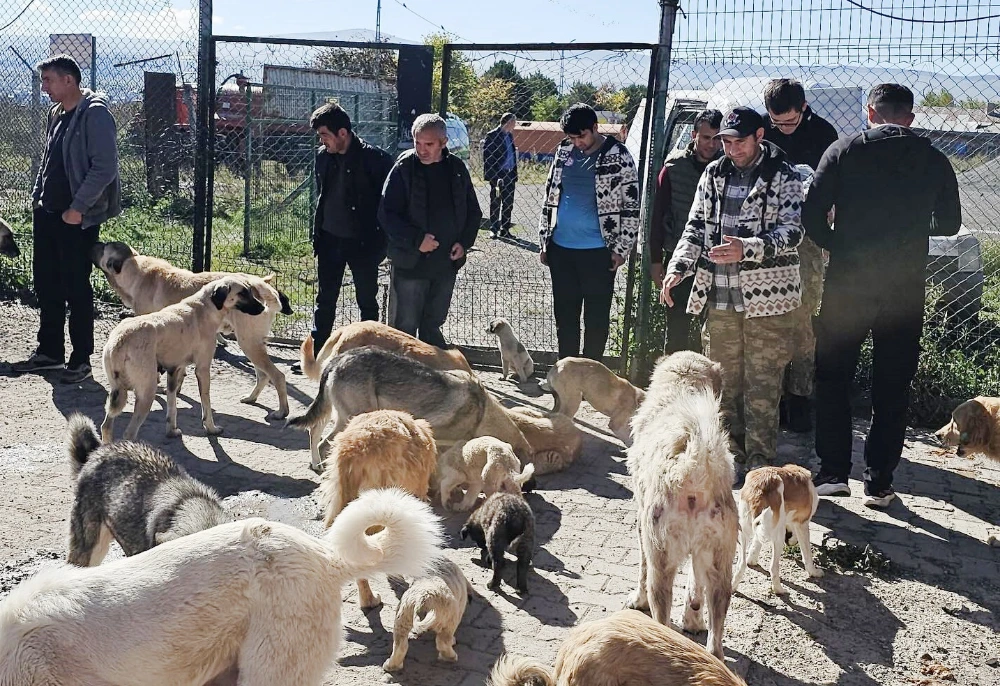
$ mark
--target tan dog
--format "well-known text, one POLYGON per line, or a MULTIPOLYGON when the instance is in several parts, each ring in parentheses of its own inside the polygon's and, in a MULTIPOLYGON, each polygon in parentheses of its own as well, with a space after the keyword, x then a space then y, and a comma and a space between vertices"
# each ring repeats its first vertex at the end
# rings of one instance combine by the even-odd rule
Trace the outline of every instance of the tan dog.
POLYGON ((509 322, 503 318, 496 318, 490 324, 486 332, 496 335, 501 356, 502 374, 501 379, 506 380, 511 373, 516 373, 520 382, 525 384, 534 372, 534 363, 526 348, 517 338, 509 322))
POLYGON ((459 567, 453 562, 442 556, 436 559, 429 568, 428 575, 415 580, 402 596, 396 612, 393 630, 393 650, 391 656, 382 666, 386 672, 401 670, 408 650, 408 639, 411 633, 415 637, 430 629, 435 632, 439 660, 455 662, 458 658, 454 648, 456 631, 463 616, 473 589, 459 567))
POLYGON ((7 222, 0 218, 0 254, 14 259, 20 255, 20 251, 16 243, 13 231, 7 222))
MULTIPOLYGON (((377 488, 398 487, 420 499, 426 500, 429 483, 437 462, 437 450, 430 424, 422 419, 416 419, 404 412, 389 410, 379 410, 355 416, 334 439, 327 463, 331 468, 324 470, 320 485, 320 501, 325 511, 325 526, 330 527, 340 512, 363 491, 377 488)), ((371 590, 368 580, 362 578, 357 581, 361 608, 370 608, 381 604, 381 598, 371 590)))
POLYGON ((586 400, 596 411, 609 417, 609 429, 621 442, 628 443, 631 439, 630 420, 645 396, 644 392, 616 375, 600 362, 584 358, 568 357, 558 361, 548 372, 547 381, 555 397, 554 411, 573 417, 577 412, 582 401, 586 400))
POLYGON ((167 370, 167 435, 173 437, 181 435, 176 423, 176 399, 186 373, 186 366, 194 363, 202 407, 203 425, 208 435, 217 435, 223 430, 214 424, 210 399, 210 369, 216 346, 215 337, 226 315, 234 309, 251 316, 260 315, 266 308, 243 279, 231 276, 206 284, 195 294, 159 311, 124 320, 113 329, 103 349, 103 362, 110 389, 106 405, 106 415, 101 427, 102 443, 112 442, 114 420, 122 411, 127 401, 128 390, 136 393, 133 415, 124 435, 126 440, 134 440, 153 403, 159 375, 158 367, 167 370))
POLYGON ((261 316, 250 316, 238 310, 228 312, 224 320, 225 327, 233 330, 239 345, 253 366, 256 374, 256 385, 249 395, 240 400, 245 403, 254 403, 269 381, 274 386, 278 395, 279 409, 270 413, 268 419, 281 419, 288 415, 288 405, 285 375, 277 369, 268 354, 266 345, 276 314, 293 314, 287 297, 271 285, 273 274, 264 277, 223 272, 193 272, 179 268, 162 259, 138 254, 124 242, 96 243, 92 251, 92 261, 106 276, 109 283, 125 305, 138 315, 150 314, 187 298, 209 283, 225 277, 238 277, 250 286, 255 298, 264 303, 265 311, 261 316))
POLYGON ((514 453, 511 445, 491 436, 484 436, 457 443, 440 456, 437 466, 437 478, 442 505, 448 510, 470 511, 481 493, 488 497, 497 492, 520 494, 522 487, 534 473, 534 465, 528 463, 522 471, 521 462, 514 453), (451 501, 456 489, 463 487, 467 490, 457 507, 452 507, 451 501))
POLYGON ((520 430, 534 452, 531 461, 535 468, 535 476, 561 471, 574 462, 582 453, 583 433, 568 416, 556 413, 545 414, 533 408, 518 406, 507 410, 507 414, 520 430))
POLYGON ((660 686, 746 686, 745 682, 729 670, 724 663, 681 634, 652 620, 643 613, 632 610, 622 610, 607 617, 582 624, 572 629, 558 652, 554 670, 534 660, 506 655, 499 659, 487 682, 487 686, 613 686, 646 684, 660 686))
POLYGON ((441 349, 379 322, 365 321, 348 324, 335 330, 324 344, 318 355, 314 356, 314 343, 310 333, 303 342, 300 350, 302 370, 307 377, 318 380, 327 361, 341 352, 365 346, 374 346, 400 354, 423 363, 434 369, 443 370, 460 370, 472 374, 473 370, 459 349, 441 349))
POLYGON ((946 446, 957 446, 957 455, 962 456, 968 454, 982 454, 993 460, 1000 461, 1000 406, 1000 398, 978 396, 961 404, 953 411, 951 421, 934 434, 946 446))
POLYGON ((810 577, 823 577, 823 572, 814 565, 808 526, 818 506, 819 500, 809 470, 790 464, 783 467, 766 466, 750 471, 740 492, 739 513, 743 546, 746 551, 733 581, 734 592, 738 587, 748 564, 756 565, 765 538, 772 543, 771 577, 772 589, 775 594, 787 593, 780 583, 780 561, 785 542, 786 529, 791 530, 800 548, 805 570, 810 577))

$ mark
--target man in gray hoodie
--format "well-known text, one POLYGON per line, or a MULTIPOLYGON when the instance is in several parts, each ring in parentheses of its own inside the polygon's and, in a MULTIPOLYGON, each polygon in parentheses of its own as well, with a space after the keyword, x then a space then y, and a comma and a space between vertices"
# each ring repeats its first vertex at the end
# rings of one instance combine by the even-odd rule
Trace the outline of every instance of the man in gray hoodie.
POLYGON ((65 383, 77 383, 91 376, 90 358, 94 350, 94 301, 90 283, 91 249, 97 240, 101 223, 121 212, 116 125, 104 97, 80 87, 81 73, 77 63, 65 54, 45 59, 37 65, 43 89, 54 103, 49 113, 46 146, 33 190, 33 279, 40 310, 40 324, 37 349, 27 360, 13 364, 14 372, 34 372, 50 369, 62 369, 61 380, 65 383), (69 309, 69 331, 72 351, 65 365, 64 334, 67 305, 69 309))

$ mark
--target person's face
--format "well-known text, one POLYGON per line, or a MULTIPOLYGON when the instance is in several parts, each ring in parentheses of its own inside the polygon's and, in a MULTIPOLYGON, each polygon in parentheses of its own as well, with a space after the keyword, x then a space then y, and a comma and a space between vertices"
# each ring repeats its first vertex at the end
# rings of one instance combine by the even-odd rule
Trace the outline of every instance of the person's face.
POLYGON ((594 147, 596 142, 597 130, 596 126, 592 129, 586 129, 578 134, 568 134, 568 136, 575 147, 581 151, 585 151, 594 147))
POLYGON ((334 154, 342 154, 346 151, 350 141, 350 133, 345 129, 341 128, 336 133, 332 132, 325 126, 318 126, 317 131, 320 141, 329 153, 334 154))
POLYGON ((508 133, 512 132, 514 130, 516 123, 516 119, 512 119, 506 123, 502 125, 502 130, 508 133))
POLYGON ((50 98, 52 102, 61 102, 73 93, 79 89, 74 78, 70 75, 64 75, 55 70, 46 70, 41 72, 41 88, 50 98))
POLYGON ((794 108, 782 114, 777 114, 768 109, 769 117, 773 126, 786 135, 791 135, 797 128, 801 122, 803 117, 803 111, 794 109, 794 108))
POLYGON ((432 164, 441 160, 443 152, 448 140, 446 136, 441 136, 438 132, 430 130, 426 130, 417 134, 414 139, 414 145, 418 159, 425 164, 432 164))
POLYGON ((725 155, 731 159, 737 167, 744 168, 750 165, 758 154, 759 146, 763 136, 763 128, 757 130, 756 134, 743 137, 727 136, 722 136, 721 139, 725 155))
POLYGON ((712 160, 716 156, 722 145, 721 140, 714 137, 718 133, 720 129, 714 129, 707 123, 701 123, 692 133, 692 139, 694 140, 696 157, 702 162, 707 162, 712 160))

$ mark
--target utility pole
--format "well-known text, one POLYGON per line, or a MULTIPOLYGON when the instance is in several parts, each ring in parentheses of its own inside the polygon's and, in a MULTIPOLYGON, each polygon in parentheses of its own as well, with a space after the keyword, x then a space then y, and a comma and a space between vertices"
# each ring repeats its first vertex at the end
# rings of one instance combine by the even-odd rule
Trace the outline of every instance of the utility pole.
POLYGON ((377 12, 376 16, 375 37, 375 42, 381 42, 381 0, 377 0, 377 12))

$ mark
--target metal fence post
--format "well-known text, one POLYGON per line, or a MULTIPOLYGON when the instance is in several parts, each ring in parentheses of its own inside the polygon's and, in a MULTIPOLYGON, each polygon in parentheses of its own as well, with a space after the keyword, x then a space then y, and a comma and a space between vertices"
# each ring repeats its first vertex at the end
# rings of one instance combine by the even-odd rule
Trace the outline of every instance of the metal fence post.
POLYGON ((213 163, 210 153, 209 133, 211 126, 211 102, 214 89, 215 71, 211 57, 213 0, 199 0, 198 35, 197 114, 194 124, 197 128, 194 171, 194 214, 192 244, 192 270, 198 272, 204 269, 205 253, 206 218, 211 212, 211 195, 208 182, 208 171, 213 163))
POLYGON ((252 104, 252 84, 247 82, 245 97, 244 129, 245 153, 244 201, 243 206, 244 211, 243 224, 243 255, 248 256, 250 252, 251 234, 251 207, 253 162, 252 161, 252 104))
POLYGON ((451 66, 451 48, 449 44, 444 44, 442 48, 441 77, 439 111, 439 115, 444 118, 447 118, 448 100, 448 94, 451 66))

